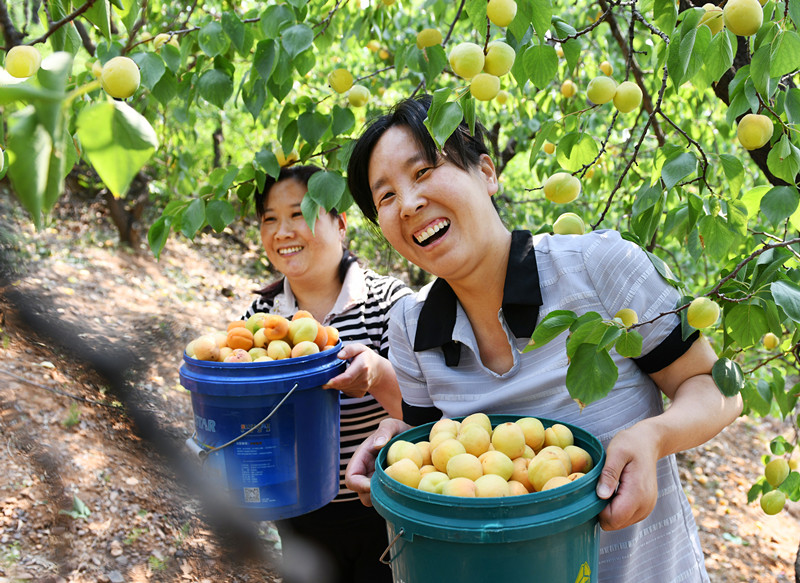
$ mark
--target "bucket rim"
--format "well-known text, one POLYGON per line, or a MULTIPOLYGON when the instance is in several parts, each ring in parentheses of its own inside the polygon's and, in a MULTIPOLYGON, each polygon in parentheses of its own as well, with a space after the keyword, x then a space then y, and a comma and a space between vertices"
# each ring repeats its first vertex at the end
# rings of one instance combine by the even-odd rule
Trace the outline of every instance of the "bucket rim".
MULTIPOLYGON (((597 496, 595 490, 605 459, 605 450, 600 441, 589 432, 568 422, 530 415, 489 414, 493 427, 500 423, 535 416, 546 428, 557 423, 570 427, 577 443, 591 453, 594 463, 592 470, 579 480, 550 490, 500 498, 467 498, 431 493, 412 488, 389 477, 385 472, 386 454, 390 445, 397 440, 423 441, 435 422, 418 426, 396 435, 379 451, 371 481, 372 502, 378 513, 398 529, 404 528, 406 539, 415 535, 465 542, 510 542, 542 537, 561 532, 571 525, 597 520, 597 516, 609 502, 597 496), (486 510, 494 510, 494 516, 485 517, 486 510)), ((465 417, 453 417, 459 421, 465 417)))
POLYGON ((335 345, 327 349, 314 354, 277 360, 253 362, 228 362, 210 361, 202 360, 191 357, 184 351, 182 355, 184 363, 200 368, 221 369, 235 369, 239 368, 248 369, 268 368, 275 367, 286 366, 290 364, 301 364, 323 359, 328 359, 342 349, 343 345, 340 339, 335 345))

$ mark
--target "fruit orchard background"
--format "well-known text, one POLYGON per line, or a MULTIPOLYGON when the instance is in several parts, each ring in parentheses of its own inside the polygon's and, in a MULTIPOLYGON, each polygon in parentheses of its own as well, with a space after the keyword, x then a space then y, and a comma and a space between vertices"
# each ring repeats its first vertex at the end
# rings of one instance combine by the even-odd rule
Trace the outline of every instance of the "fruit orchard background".
MULTIPOLYGON (((515 18, 504 28, 487 21, 485 0, 309 1, 179 4, 147 0, 58 0, 42 2, 0 2, 4 55, 17 44, 34 45, 45 59, 36 76, 21 81, 0 70, 4 163, 1 171, 37 229, 48 226, 51 210, 67 189, 99 192, 122 239, 138 250, 145 233, 149 250, 158 258, 170 237, 192 238, 207 228, 221 234, 252 214, 252 192, 291 155, 327 169, 311 186, 303 212, 311 219, 320 207, 347 209, 350 201, 342 174, 352 140, 369 116, 401 98, 426 92, 435 95, 428 126, 440 143, 461 117, 480 118, 489 130, 503 187, 496 200, 507 225, 547 233, 561 212, 576 212, 591 229, 616 228, 647 250, 660 272, 683 290, 687 300, 675 309, 683 317, 690 299, 706 295, 723 309, 719 322, 704 331, 721 355, 713 376, 723 392, 744 394, 745 414, 790 419, 796 425, 798 325, 800 321, 798 173, 800 169, 800 91, 798 87, 800 0, 768 1, 758 7, 764 22, 753 36, 736 36, 726 27, 715 33, 699 23, 706 10, 690 2, 669 0, 583 1, 519 0, 515 18), (512 70, 500 79, 508 100, 477 101, 469 94, 469 82, 453 74, 447 55, 462 41, 482 45, 503 39, 516 52, 512 70), (624 115, 609 104, 594 107, 586 101, 584 90, 607 60, 617 81, 632 81, 643 91, 641 106, 624 115), (111 99, 96 81, 92 66, 122 54, 136 61, 142 85, 125 101, 111 99), (773 136, 764 147, 746 151, 736 139, 737 121, 749 112, 767 115, 773 123, 773 136), (545 178, 563 170, 581 179, 582 195, 568 204, 553 205, 541 193, 545 178), (346 68, 371 95, 366 104, 357 107, 327 85, 334 68, 346 68), (415 35, 426 27, 439 29, 443 43, 419 50, 415 35), (781 341, 768 351, 760 340, 770 331, 781 341), (570 80, 577 91, 561 89, 570 80)), ((585 403, 597 398, 613 383, 616 371, 603 366, 609 349, 636 351, 636 329, 592 318, 548 323, 541 335, 570 327, 588 348, 571 362, 572 394, 585 403)), ((426 277, 391 253, 362 222, 353 219, 353 247, 379 268, 405 271, 414 286, 426 277)), ((769 456, 791 457, 797 441, 776 435, 769 456)), ((794 470, 780 488, 793 503, 800 499, 800 475, 794 470)), ((759 478, 750 488, 751 501, 773 488, 759 478)))

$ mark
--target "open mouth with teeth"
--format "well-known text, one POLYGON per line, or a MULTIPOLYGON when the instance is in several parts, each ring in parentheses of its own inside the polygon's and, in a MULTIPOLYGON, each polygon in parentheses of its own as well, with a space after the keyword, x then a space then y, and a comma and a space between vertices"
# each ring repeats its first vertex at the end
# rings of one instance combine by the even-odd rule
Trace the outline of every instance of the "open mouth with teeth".
POLYGON ((287 255, 291 254, 296 253, 302 250, 302 246, 293 246, 295 247, 290 247, 279 249, 278 252, 279 255, 287 255))
POLYGON ((450 221, 446 219, 442 219, 430 225, 425 229, 415 234, 414 238, 417 244, 421 246, 427 246, 442 236, 449 229, 450 221))

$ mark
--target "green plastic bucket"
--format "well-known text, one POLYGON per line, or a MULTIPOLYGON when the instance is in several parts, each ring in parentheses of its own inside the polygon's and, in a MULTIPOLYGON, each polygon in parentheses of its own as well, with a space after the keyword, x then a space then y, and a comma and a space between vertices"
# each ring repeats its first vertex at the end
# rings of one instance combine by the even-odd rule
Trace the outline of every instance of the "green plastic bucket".
POLYGON ((329 380, 344 371, 347 363, 337 357, 341 343, 334 347, 313 355, 263 362, 229 363, 196 360, 185 355, 180 371, 181 384, 191 392, 196 433, 186 443, 203 461, 204 474, 231 496, 233 503, 246 511, 246 516, 257 521, 276 520, 304 514, 328 504, 338 494, 340 467, 340 391, 320 388, 329 380))
MULTIPOLYGON (((394 583, 440 583, 445 580, 463 583, 484 583, 492 581, 539 581, 551 583, 588 583, 597 581, 599 523, 597 517, 608 502, 597 497, 595 490, 605 458, 605 452, 599 440, 585 430, 564 422, 539 418, 545 427, 561 422, 572 430, 576 443, 592 456, 594 467, 587 475, 567 485, 542 492, 499 498, 463 498, 431 493, 414 489, 389 478, 385 472, 387 451, 391 443, 400 439, 415 442, 427 440, 432 423, 413 428, 396 436, 379 452, 371 482, 371 500, 377 511, 387 522, 390 544, 382 560, 389 554, 394 583)), ((489 415, 493 426, 521 418, 513 415, 489 415)))

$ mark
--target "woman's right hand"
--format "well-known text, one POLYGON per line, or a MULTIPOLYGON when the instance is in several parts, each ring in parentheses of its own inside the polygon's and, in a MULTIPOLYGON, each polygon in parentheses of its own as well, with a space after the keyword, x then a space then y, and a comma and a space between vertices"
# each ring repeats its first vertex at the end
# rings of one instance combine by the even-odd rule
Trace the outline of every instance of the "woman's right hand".
POLYGON ((356 450, 348 464, 345 477, 347 487, 358 494, 361 501, 365 506, 372 506, 370 494, 370 480, 375 470, 375 462, 379 450, 394 436, 412 427, 397 419, 390 418, 382 420, 377 430, 364 441, 356 450))

